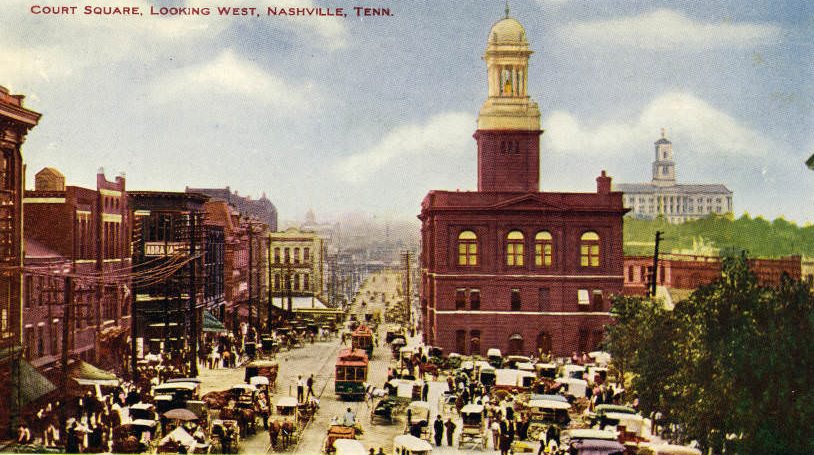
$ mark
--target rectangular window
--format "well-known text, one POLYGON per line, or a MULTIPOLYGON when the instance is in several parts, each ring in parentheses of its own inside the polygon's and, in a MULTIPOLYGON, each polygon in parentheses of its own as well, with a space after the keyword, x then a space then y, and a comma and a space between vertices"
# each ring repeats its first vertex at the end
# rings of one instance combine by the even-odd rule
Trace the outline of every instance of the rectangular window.
POLYGON ((472 289, 471 288, 469 297, 470 305, 470 309, 473 310, 479 310, 480 308, 480 291, 477 289, 472 289))
POLYGON ((586 329, 579 329, 578 350, 580 352, 588 352, 588 343, 589 331, 586 329))
POLYGON ((310 279, 309 281, 310 276, 306 274, 304 274, 303 277, 303 290, 308 291, 310 286, 310 279))
POLYGON ((309 262, 310 260, 310 248, 308 247, 304 247, 303 252, 303 261, 305 262, 309 262))
POLYGON ((520 289, 511 289, 511 311, 520 311, 522 307, 521 296, 520 289))
POLYGON ((543 312, 551 310, 550 301, 550 290, 547 288, 539 288, 538 293, 538 311, 543 312))
POLYGON ((466 330, 457 330, 455 340, 456 352, 462 354, 466 352, 466 330))
POLYGON ((634 280, 634 267, 632 266, 631 265, 628 269, 628 282, 633 282, 634 280))
POLYGON ((50 354, 55 356, 58 352, 58 343, 59 333, 58 331, 59 327, 57 322, 52 321, 51 325, 50 336, 50 354))
POLYGON ((587 289, 578 289, 578 304, 581 310, 587 310, 587 307, 590 305, 589 292, 587 289))
POLYGON ((603 311, 604 302, 603 299, 603 294, 602 290, 594 290, 592 294, 592 305, 594 311, 603 311))
POLYGON ((45 355, 44 349, 45 347, 44 343, 45 341, 44 326, 37 326, 37 354, 39 358, 45 355))
POLYGON ((464 310, 466 305, 466 290, 463 288, 457 288, 455 296, 455 310, 464 310))
POLYGON ((480 355, 481 351, 480 348, 480 344, 481 330, 470 330, 470 350, 469 355, 480 355))

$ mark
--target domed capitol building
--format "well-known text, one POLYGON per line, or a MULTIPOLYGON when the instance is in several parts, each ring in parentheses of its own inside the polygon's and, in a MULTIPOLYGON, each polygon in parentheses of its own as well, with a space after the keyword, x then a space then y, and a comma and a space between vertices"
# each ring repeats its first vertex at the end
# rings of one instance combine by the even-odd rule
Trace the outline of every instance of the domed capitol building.
POLYGON ((623 183, 615 185, 614 189, 624 193, 625 206, 631 209, 631 216, 643 219, 653 219, 662 215, 669 223, 679 223, 702 218, 711 214, 719 214, 732 213, 734 210, 732 201, 733 193, 724 184, 676 184, 675 162, 673 158, 672 142, 666 138, 662 129, 662 137, 655 142, 655 159, 652 164, 652 178, 650 183, 623 183))

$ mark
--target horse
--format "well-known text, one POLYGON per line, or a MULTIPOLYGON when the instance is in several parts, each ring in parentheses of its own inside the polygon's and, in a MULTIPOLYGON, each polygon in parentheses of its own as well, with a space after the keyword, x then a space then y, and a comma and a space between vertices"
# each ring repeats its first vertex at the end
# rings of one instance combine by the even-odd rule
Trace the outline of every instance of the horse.
POLYGON ((276 449, 278 438, 280 432, 282 427, 279 420, 269 421, 268 428, 271 448, 276 449))
POLYGON ((287 448, 291 444, 294 433, 296 429, 293 422, 288 420, 284 420, 281 425, 281 429, 283 448, 287 448))

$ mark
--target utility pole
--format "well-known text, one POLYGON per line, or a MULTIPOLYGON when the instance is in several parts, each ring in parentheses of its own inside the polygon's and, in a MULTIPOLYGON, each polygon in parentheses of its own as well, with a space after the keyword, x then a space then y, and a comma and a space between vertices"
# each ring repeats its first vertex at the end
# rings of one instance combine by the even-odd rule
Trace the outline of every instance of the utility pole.
POLYGON ((69 375, 68 370, 69 351, 71 345, 70 341, 72 330, 74 311, 75 311, 73 302, 74 298, 73 277, 67 275, 64 279, 64 289, 63 314, 62 321, 63 325, 62 330, 61 370, 60 384, 62 397, 62 406, 60 406, 62 431, 66 433, 68 414, 67 416, 68 382, 69 375))
POLYGON ((655 246, 654 251, 652 273, 651 282, 650 297, 656 297, 656 292, 657 285, 658 269, 659 247, 663 232, 657 230, 655 238, 655 246))
POLYGON ((410 325, 411 317, 411 306, 410 283, 410 254, 409 250, 403 252, 402 255, 404 260, 405 280, 404 300, 405 310, 405 323, 410 325))
POLYGON ((197 377, 198 373, 197 365, 198 351, 198 343, 197 304, 197 291, 196 274, 197 262, 196 255, 197 223, 197 212, 193 211, 190 215, 190 249, 189 253, 191 261, 190 266, 189 314, 190 320, 190 329, 191 333, 190 338, 191 343, 190 352, 190 370, 190 377, 197 377))
POLYGON ((253 288, 252 284, 253 268, 253 227, 250 221, 248 225, 249 255, 248 262, 248 324, 249 328, 248 333, 251 334, 253 325, 252 322, 252 292, 253 288))
POLYGON ((269 233, 269 237, 267 239, 267 273, 268 277, 267 282, 267 326, 268 334, 271 335, 272 331, 272 326, 273 322, 272 313, 273 300, 272 289, 272 265, 271 258, 272 254, 271 245, 271 238, 269 233))

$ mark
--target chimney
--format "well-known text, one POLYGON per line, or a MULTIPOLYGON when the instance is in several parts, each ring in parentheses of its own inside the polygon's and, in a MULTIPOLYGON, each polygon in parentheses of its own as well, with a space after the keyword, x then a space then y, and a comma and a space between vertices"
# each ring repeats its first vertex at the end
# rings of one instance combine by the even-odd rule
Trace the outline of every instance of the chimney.
POLYGON ((596 178, 597 186, 597 194, 609 194, 611 190, 611 177, 607 176, 605 170, 602 170, 600 176, 596 178))

